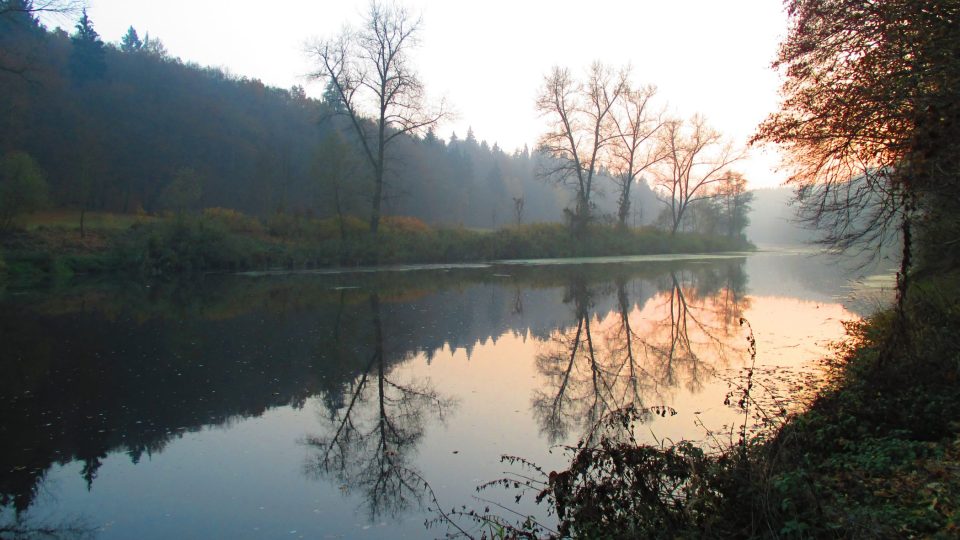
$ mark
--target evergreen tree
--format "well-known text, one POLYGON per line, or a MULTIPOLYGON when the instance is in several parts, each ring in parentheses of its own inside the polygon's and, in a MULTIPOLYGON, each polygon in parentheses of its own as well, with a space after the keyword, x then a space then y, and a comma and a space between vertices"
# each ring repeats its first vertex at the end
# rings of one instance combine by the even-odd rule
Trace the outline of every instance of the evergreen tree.
POLYGON ((81 83, 91 80, 102 78, 106 70, 105 53, 104 44, 99 35, 94 29, 92 23, 84 8, 81 18, 76 26, 76 32, 71 38, 73 48, 71 52, 69 65, 71 74, 74 80, 81 83))
POLYGON ((322 98, 323 102, 333 114, 346 114, 347 110, 332 80, 328 82, 324 90, 322 98))
POLYGON ((300 85, 294 85, 290 88, 289 93, 291 100, 298 102, 303 102, 307 101, 307 96, 304 88, 300 85))
POLYGON ((440 142, 436 135, 435 131, 432 126, 428 130, 423 139, 426 143, 431 145, 436 144, 440 142))
POLYGON ((130 26, 126 34, 122 38, 120 47, 121 51, 128 53, 140 51, 143 47, 144 43, 139 37, 137 32, 133 26, 130 26))

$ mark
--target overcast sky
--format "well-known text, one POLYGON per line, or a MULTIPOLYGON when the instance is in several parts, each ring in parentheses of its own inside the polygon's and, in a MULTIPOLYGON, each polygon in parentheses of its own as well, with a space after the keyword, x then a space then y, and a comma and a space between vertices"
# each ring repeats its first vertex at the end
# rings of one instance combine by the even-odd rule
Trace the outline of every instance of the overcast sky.
MULTIPOLYGON (((786 31, 786 18, 779 0, 629 0, 549 1, 505 0, 457 1, 410 0, 404 3, 423 18, 415 65, 432 97, 445 97, 459 116, 437 131, 446 138, 452 130, 462 137, 471 125, 478 139, 499 143, 507 152, 527 144, 532 148, 543 127, 533 105, 543 77, 554 64, 581 72, 595 59, 614 66, 631 64, 636 82, 656 84, 660 97, 675 115, 686 116, 701 111, 713 126, 744 144, 759 122, 777 106, 779 79, 769 66, 786 31)), ((129 26, 162 39, 171 55, 203 65, 215 66, 280 87, 303 84, 311 96, 319 96, 323 86, 304 79, 313 67, 304 51, 309 40, 334 35, 346 24, 358 23, 367 5, 366 0, 264 2, 260 0, 88 0, 88 13, 104 41, 117 42, 129 26)), ((785 175, 776 172, 778 157, 753 150, 751 158, 740 166, 755 187, 778 185, 785 175)))

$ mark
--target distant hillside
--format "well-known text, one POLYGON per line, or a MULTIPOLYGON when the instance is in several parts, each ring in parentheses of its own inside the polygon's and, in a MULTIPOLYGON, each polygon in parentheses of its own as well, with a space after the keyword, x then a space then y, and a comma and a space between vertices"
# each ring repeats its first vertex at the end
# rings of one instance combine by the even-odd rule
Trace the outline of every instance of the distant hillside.
MULTIPOLYGON (((825 232, 806 228, 797 221, 797 207, 793 204, 794 194, 793 189, 788 187, 755 190, 750 217, 750 223, 746 229, 745 234, 750 241, 759 246, 795 246, 804 245, 814 247, 824 247, 815 243, 825 232)), ((884 238, 881 246, 874 243, 865 243, 855 244, 845 255, 866 260, 873 257, 878 261, 895 261, 899 261, 901 250, 901 243, 895 234, 884 238)), ((852 219, 851 223, 857 225, 862 222, 862 217, 852 219)))
MULTIPOLYGON (((158 212, 170 207, 171 185, 176 177, 199 184, 197 207, 224 207, 262 216, 281 211, 323 216, 335 213, 334 188, 323 182, 323 150, 332 131, 340 131, 347 146, 356 146, 352 132, 324 101, 307 97, 302 88, 280 89, 170 57, 158 39, 134 43, 78 46, 76 38, 61 30, 49 31, 27 14, 6 14, 0 18, 0 63, 0 114, 0 154, 21 150, 34 158, 47 175, 54 207, 121 212, 158 212)), ((523 199, 523 222, 562 221, 564 208, 571 204, 571 192, 537 179, 537 156, 526 149, 507 152, 468 133, 447 142, 432 135, 401 138, 393 148, 386 182, 385 211, 390 214, 415 216, 429 223, 488 228, 518 222, 515 200, 523 199)), ((370 187, 367 170, 361 167, 340 180, 340 205, 344 212, 365 218, 369 208, 370 187)), ((637 224, 651 221, 659 210, 650 189, 642 183, 634 191, 637 224)), ((611 183, 601 177, 597 200, 599 213, 614 213, 616 202, 611 183)))
POLYGON ((745 231, 746 237, 756 245, 798 245, 811 243, 816 237, 815 232, 805 228, 800 224, 796 222, 796 208, 792 205, 793 195, 793 188, 775 188, 753 190, 754 198, 751 204, 750 222, 745 231))

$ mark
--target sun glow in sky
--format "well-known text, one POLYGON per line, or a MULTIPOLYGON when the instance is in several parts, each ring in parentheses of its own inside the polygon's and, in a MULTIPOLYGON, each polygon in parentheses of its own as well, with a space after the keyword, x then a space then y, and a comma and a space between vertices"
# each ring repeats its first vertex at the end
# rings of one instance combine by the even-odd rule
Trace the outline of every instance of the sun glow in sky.
MULTIPOLYGON (((762 119, 777 107, 779 76, 769 67, 788 23, 778 0, 670 0, 513 1, 501 0, 467 1, 408 0, 404 4, 422 16, 420 44, 413 60, 432 98, 445 97, 457 115, 437 131, 444 137, 455 131, 462 138, 470 126, 478 139, 495 142, 507 151, 533 145, 544 126, 533 105, 544 74, 555 64, 582 71, 595 59, 613 66, 631 65, 635 83, 654 83, 667 110, 680 117, 703 112, 713 126, 744 145, 762 119)), ((236 75, 260 79, 267 84, 287 88, 297 83, 305 86, 309 95, 320 96, 323 84, 309 82, 305 76, 313 69, 305 49, 310 40, 334 35, 346 24, 358 24, 367 5, 367 0, 318 1, 294 0, 278 3, 243 0, 88 0, 88 13, 104 41, 117 42, 130 25, 163 41, 170 54, 187 62, 220 67, 236 75)), ((750 158, 738 165, 755 188, 781 184, 785 174, 776 171, 780 158, 773 152, 753 149, 750 158)))

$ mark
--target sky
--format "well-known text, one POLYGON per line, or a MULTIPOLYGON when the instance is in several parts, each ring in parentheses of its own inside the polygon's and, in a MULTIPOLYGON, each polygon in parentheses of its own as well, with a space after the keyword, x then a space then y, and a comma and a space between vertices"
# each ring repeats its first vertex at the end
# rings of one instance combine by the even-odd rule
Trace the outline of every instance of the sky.
MULTIPOLYGON (((422 17, 418 47, 412 59, 431 99, 445 98, 456 115, 437 130, 445 139, 454 131, 462 138, 471 126, 477 139, 498 144, 508 152, 527 145, 532 149, 545 124, 535 111, 535 99, 544 77, 554 65, 582 74, 595 59, 616 67, 630 64, 635 83, 657 85, 660 102, 676 117, 704 114, 711 125, 742 145, 751 137, 757 125, 778 106, 779 76, 769 67, 788 24, 779 0, 483 0, 408 0, 403 4, 422 17)), ((161 39, 171 55, 200 65, 219 67, 235 75, 261 79, 265 84, 288 88, 296 84, 305 86, 309 95, 319 97, 324 86, 306 77, 314 68, 306 51, 311 40, 335 36, 346 25, 359 25, 368 0, 289 0, 274 3, 257 0, 87 0, 88 14, 104 41, 117 42, 130 26, 161 39)), ((748 158, 737 165, 753 187, 772 187, 784 181, 776 151, 752 149, 748 158)))

